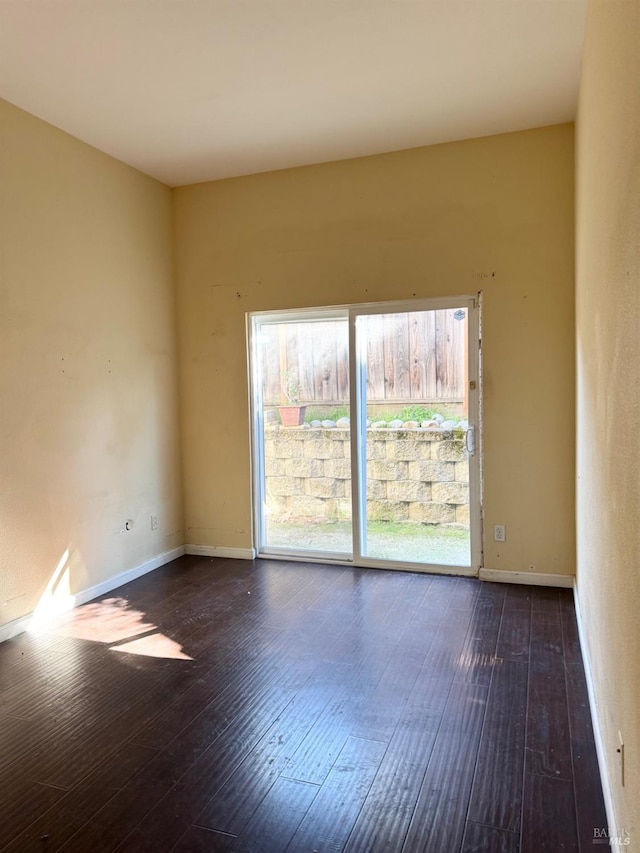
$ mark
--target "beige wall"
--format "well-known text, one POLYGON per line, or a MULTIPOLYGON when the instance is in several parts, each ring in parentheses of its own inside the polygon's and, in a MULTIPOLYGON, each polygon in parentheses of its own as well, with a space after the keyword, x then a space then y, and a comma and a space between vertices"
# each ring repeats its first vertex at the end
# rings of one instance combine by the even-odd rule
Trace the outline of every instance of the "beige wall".
POLYGON ((616 826, 632 829, 632 845, 625 849, 640 850, 640 431, 640 170, 640 1, 616 2, 597 0, 589 8, 577 129, 577 437, 577 514, 578 592, 598 707, 608 776, 612 790, 616 826), (619 730, 625 739, 626 785, 621 788, 615 753, 619 730))
POLYGON ((61 567, 58 592, 83 590, 183 542, 177 423, 177 390, 171 231, 171 192, 167 188, 10 105, 0 101, 0 468, 0 625, 30 613, 46 591, 48 582, 68 549, 68 559, 61 567), (159 530, 150 532, 150 513, 158 513, 159 530), (120 533, 126 518, 135 521, 132 532, 120 533))
POLYGON ((474 293, 481 289, 484 295, 485 436, 485 512, 487 531, 497 523, 507 524, 507 544, 499 546, 486 536, 485 566, 495 569, 526 571, 533 563, 539 572, 573 574, 575 561, 574 464, 574 275, 573 126, 561 126, 186 187, 174 190, 179 307, 183 447, 187 543, 242 548, 251 545, 251 511, 244 312, 262 310, 474 293))

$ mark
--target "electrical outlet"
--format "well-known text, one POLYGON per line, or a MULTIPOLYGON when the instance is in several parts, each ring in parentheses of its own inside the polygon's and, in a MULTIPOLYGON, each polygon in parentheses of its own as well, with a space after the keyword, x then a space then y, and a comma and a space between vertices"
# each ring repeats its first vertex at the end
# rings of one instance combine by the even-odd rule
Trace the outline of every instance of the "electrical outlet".
POLYGON ((494 541, 499 542, 506 542, 506 525, 494 525, 494 541))
POLYGON ((158 517, 156 514, 152 514, 150 518, 151 531, 152 530, 153 531, 158 529, 158 517))
POLYGON ((618 745, 616 750, 617 756, 618 773, 618 777, 620 781, 621 786, 624 786, 625 782, 624 769, 624 744, 622 735, 620 731, 618 733, 618 745))

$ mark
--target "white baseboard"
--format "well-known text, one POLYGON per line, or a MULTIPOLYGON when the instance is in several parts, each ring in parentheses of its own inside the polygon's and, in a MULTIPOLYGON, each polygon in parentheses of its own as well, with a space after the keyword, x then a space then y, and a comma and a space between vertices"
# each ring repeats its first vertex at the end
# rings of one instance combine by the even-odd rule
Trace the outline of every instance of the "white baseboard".
POLYGON ((208 546, 192 544, 185 545, 185 554, 192 555, 237 559, 248 560, 254 560, 256 556, 255 548, 232 548, 217 546, 208 546))
POLYGON ((577 586, 574 582, 574 601, 581 652, 583 661, 587 686, 592 723, 600 776, 608 824, 611 832, 620 825, 616 817, 610 780, 605 759, 606 752, 600 719, 600 710, 597 702, 591 664, 581 611, 577 586))
MULTIPOLYGON (((160 567, 185 554, 185 546, 181 546, 159 554, 132 568, 111 577, 99 584, 73 594, 73 606, 79 606, 88 602, 160 567)), ((33 621, 33 612, 25 616, 1 626, 0 627, 0 642, 7 640, 29 629, 33 621)))
POLYGON ((10 639, 26 631, 27 630, 32 619, 32 613, 26 616, 12 621, 0 626, 0 643, 10 639))
POLYGON ((180 546, 169 551, 164 552, 130 569, 111 577, 104 582, 75 594, 75 604, 78 606, 142 576, 176 559, 185 554, 185 546, 180 546))
POLYGON ((574 582, 574 576, 570 575, 551 574, 527 572, 516 572, 481 568, 479 571, 479 580, 488 581, 529 585, 568 588, 573 588, 574 582))

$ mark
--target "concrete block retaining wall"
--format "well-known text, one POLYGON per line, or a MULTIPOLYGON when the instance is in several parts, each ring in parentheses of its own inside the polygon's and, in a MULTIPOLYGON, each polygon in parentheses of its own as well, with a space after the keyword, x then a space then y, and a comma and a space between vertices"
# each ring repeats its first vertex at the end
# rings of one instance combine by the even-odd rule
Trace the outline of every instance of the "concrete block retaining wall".
MULTIPOLYGON (((468 463, 464 437, 458 432, 417 429, 367 429, 367 506, 369 519, 388 521, 407 521, 469 528, 468 493, 468 463)), ((351 490, 350 435, 348 429, 302 428, 284 428, 274 425, 265 431, 265 455, 267 507, 271 518, 285 520, 315 520, 347 518, 351 513, 351 490)))

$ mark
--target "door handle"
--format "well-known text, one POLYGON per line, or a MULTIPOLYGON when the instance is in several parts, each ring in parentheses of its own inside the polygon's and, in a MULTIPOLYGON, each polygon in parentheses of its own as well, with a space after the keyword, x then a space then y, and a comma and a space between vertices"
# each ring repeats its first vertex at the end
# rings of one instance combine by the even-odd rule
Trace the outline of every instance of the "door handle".
POLYGON ((475 454, 475 427, 469 426, 466 431, 465 442, 466 449, 470 456, 475 454))

